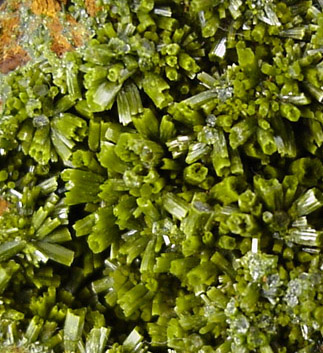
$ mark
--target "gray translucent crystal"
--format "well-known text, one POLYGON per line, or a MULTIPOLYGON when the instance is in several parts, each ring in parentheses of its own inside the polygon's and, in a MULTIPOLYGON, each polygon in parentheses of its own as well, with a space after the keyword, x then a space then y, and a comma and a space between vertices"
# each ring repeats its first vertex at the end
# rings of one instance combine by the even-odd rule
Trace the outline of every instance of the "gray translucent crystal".
POLYGON ((152 226, 152 233, 158 235, 158 234, 163 236, 171 233, 172 229, 174 226, 173 222, 170 221, 170 219, 166 218, 161 221, 155 222, 154 222, 152 226))
POLYGON ((242 259, 242 264, 247 270, 254 281, 257 281, 268 275, 275 270, 277 263, 277 257, 273 255, 267 255, 262 253, 258 253, 248 252, 242 259))
POLYGON ((169 237, 167 235, 163 235, 163 239, 166 246, 170 245, 171 243, 169 237))
POLYGON ((167 17, 171 17, 172 16, 172 12, 170 7, 158 7, 160 8, 155 8, 154 10, 154 14, 161 16, 167 17))
POLYGON ((267 277, 267 283, 270 288, 275 288, 279 285, 280 281, 280 278, 278 274, 272 274, 267 277))
POLYGON ((205 26, 206 22, 205 17, 205 13, 204 11, 200 11, 198 14, 198 17, 202 28, 205 26))
POLYGON ((39 128, 44 127, 49 125, 49 120, 47 116, 43 115, 38 115, 40 116, 34 117, 33 121, 33 125, 35 128, 39 128))
POLYGON ((233 298, 231 298, 229 302, 228 302, 224 312, 225 312, 225 315, 229 317, 235 315, 237 312, 236 304, 236 300, 233 298))
POLYGON ((302 325, 301 326, 301 331, 304 339, 307 340, 309 336, 308 337, 309 331, 308 326, 304 324, 302 325))
POLYGON ((222 88, 217 88, 218 92, 218 96, 221 101, 225 101, 230 98, 232 97, 233 93, 233 87, 220 87, 222 88))
POLYGON ((262 295, 266 298, 273 304, 275 304, 277 299, 279 299, 277 297, 279 294, 279 289, 282 284, 282 283, 278 274, 272 274, 268 276, 267 275, 267 280, 263 286, 262 295))
POLYGON ((250 326, 249 322, 245 316, 243 315, 238 315, 238 317, 232 320, 231 323, 230 327, 232 330, 233 328, 236 333, 241 334, 243 335, 247 333, 250 326))
POLYGON ((293 308, 294 307, 298 304, 302 297, 303 298, 308 298, 308 297, 312 291, 315 284, 315 278, 307 273, 301 273, 298 278, 291 280, 288 284, 286 294, 284 298, 284 299, 289 306, 293 308))
POLYGON ((203 311, 204 309, 204 316, 210 317, 211 316, 217 312, 216 308, 212 305, 205 305, 203 311))
POLYGON ((301 40, 305 35, 305 28, 303 27, 297 27, 295 28, 287 29, 280 32, 280 35, 283 37, 291 38, 301 40))
POLYGON ((212 212, 212 207, 209 205, 203 202, 199 201, 195 201, 194 203, 193 201, 193 205, 194 209, 200 212, 212 212))
POLYGON ((276 14, 272 8, 272 5, 267 3, 264 7, 265 13, 266 15, 265 20, 269 21, 265 23, 275 26, 280 26, 281 24, 276 14))
POLYGON ((310 103, 310 99, 305 96, 304 93, 300 93, 299 95, 294 95, 290 94, 288 95, 284 95, 280 97, 283 101, 291 103, 297 105, 306 105, 310 103))
POLYGON ((216 117, 214 114, 209 114, 206 119, 206 124, 211 127, 215 127, 216 125, 217 118, 216 117))
POLYGON ((226 52, 226 41, 227 41, 226 37, 224 37, 222 38, 216 42, 210 54, 211 54, 218 57, 222 59, 225 56, 226 52))
POLYGON ((301 293, 301 282, 297 279, 296 279, 289 282, 287 292, 285 296, 285 300, 289 306, 294 307, 298 304, 298 298, 301 293))

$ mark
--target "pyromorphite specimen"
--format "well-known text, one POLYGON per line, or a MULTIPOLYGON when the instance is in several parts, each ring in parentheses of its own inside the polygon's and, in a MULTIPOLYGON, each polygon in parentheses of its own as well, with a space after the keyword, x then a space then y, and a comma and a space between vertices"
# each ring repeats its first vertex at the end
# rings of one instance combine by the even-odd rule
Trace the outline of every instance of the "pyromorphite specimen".
POLYGON ((0 67, 0 87, 0 353, 309 353, 321 352, 323 348, 323 110, 323 28, 322 1, 290 1, 130 0, 25 1, 18 5, 12 0, 1 5, 0 67), (16 38, 19 50, 7 47, 16 38), (28 60, 26 65, 6 73, 28 60))

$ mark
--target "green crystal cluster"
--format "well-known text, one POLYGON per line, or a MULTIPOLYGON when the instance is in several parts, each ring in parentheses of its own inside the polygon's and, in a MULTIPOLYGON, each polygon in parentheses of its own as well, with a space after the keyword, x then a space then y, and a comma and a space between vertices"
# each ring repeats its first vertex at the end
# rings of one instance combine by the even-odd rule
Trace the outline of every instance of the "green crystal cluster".
POLYGON ((50 45, 40 28, 27 48, 32 59, 27 65, 0 77, 1 114, 0 119, 0 190, 2 210, 0 218, 0 352, 27 353, 246 353, 315 353, 323 350, 323 105, 323 1, 300 0, 102 0, 97 3, 99 11, 95 19, 86 16, 84 0, 72 0, 66 6, 62 16, 72 15, 88 26, 93 36, 86 45, 59 58, 50 51, 50 45))

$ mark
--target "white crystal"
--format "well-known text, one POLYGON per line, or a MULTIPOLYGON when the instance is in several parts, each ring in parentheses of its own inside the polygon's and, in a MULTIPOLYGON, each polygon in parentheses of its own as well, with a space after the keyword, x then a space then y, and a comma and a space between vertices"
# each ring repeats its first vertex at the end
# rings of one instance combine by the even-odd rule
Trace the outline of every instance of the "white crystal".
POLYGON ((258 251, 258 244, 259 240, 257 238, 253 238, 252 241, 252 246, 251 250, 253 253, 257 253, 258 251))

